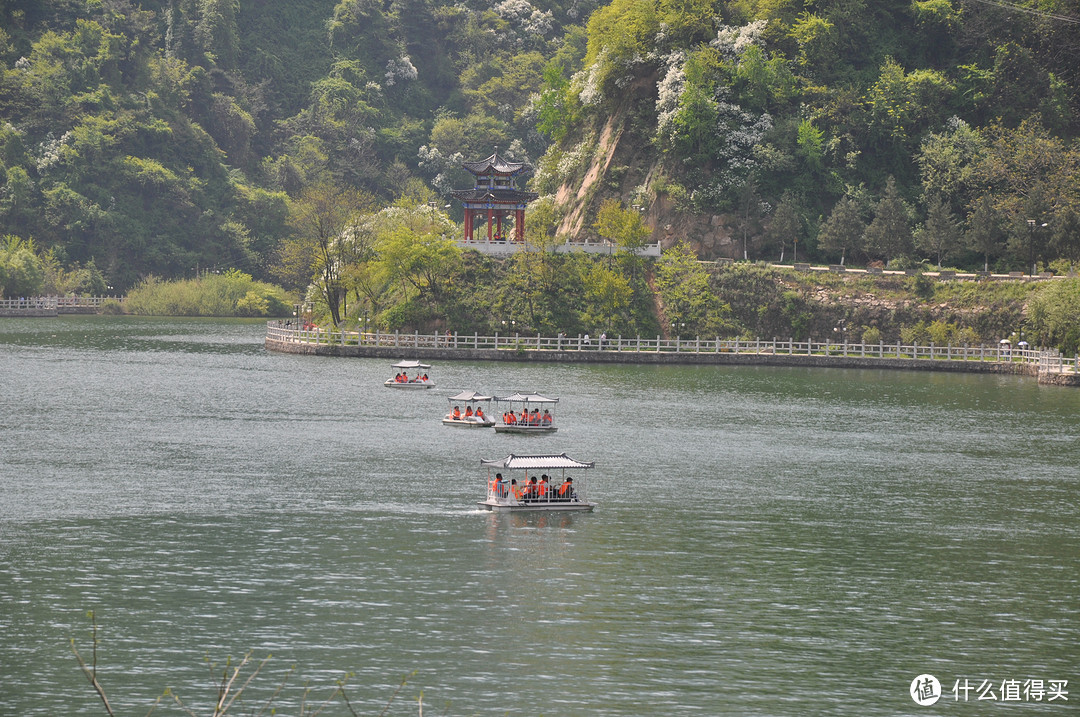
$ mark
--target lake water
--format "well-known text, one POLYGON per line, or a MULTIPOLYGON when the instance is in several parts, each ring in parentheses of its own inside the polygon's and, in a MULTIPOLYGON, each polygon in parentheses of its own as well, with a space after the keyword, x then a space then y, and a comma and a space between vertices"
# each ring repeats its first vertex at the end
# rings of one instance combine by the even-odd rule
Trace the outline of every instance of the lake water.
MULTIPOLYGON (((984 714, 989 706, 1049 714, 1076 714, 1080 658, 1080 392, 1016 377, 822 369, 437 363, 430 372, 439 388, 420 392, 389 391, 380 384, 394 373, 386 361, 281 355, 264 352, 260 321, 64 317, 0 322, 0 715, 103 715, 104 709, 79 671, 69 640, 90 660, 91 609, 99 623, 98 676, 118 714, 142 714, 169 687, 196 713, 208 715, 226 659, 273 657, 253 683, 242 713, 256 711, 295 666, 278 698, 279 714, 297 715, 305 682, 318 702, 349 672, 347 696, 360 714, 378 714, 407 676, 388 714, 425 715, 808 715, 984 714), (497 516, 474 509, 485 488, 479 459, 550 450, 597 463, 587 477, 594 514, 497 516), (463 388, 490 392, 535 391, 559 397, 554 436, 526 437, 442 427, 449 396, 463 388), (945 693, 936 707, 919 707, 908 693, 913 678, 935 674, 945 693), (1036 701, 1038 681, 1068 684, 1036 701), (1011 700, 1013 680, 1028 688, 1011 700)), ((323 714, 348 714, 340 703, 323 714)))

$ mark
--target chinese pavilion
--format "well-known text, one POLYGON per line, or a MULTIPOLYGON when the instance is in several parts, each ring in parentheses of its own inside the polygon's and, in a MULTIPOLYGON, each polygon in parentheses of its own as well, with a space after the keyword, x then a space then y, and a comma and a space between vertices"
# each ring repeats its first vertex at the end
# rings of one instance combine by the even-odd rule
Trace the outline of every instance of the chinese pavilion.
POLYGON ((487 242, 512 240, 523 243, 525 232, 525 210, 527 203, 539 197, 537 193, 520 190, 516 187, 517 178, 530 176, 534 168, 523 162, 511 162, 499 156, 496 148, 492 155, 483 160, 463 163, 463 167, 475 177, 475 186, 468 190, 452 190, 450 195, 464 204, 464 241, 476 240, 475 231, 486 223, 487 242), (512 221, 513 236, 507 236, 512 221))

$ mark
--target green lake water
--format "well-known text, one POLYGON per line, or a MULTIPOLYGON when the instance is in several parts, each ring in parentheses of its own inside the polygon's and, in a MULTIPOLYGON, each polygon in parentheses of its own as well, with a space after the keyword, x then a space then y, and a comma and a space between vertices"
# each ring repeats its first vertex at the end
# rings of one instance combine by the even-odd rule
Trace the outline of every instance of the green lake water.
POLYGON ((241 714, 256 710, 296 665, 279 698, 278 714, 297 714, 305 682, 319 701, 349 672, 349 699, 360 714, 378 714, 405 676, 409 677, 387 714, 416 715, 421 692, 425 715, 811 715, 986 714, 991 707, 1019 714, 1075 714, 1080 681, 1080 392, 1017 377, 864 370, 438 362, 430 372, 437 389, 411 392, 386 389, 389 361, 267 354, 260 321, 64 317, 0 321, 0 715, 104 715, 69 648, 71 637, 89 660, 91 609, 99 625, 98 675, 119 715, 143 715, 167 687, 200 715, 212 712, 211 663, 271 655, 241 714), (497 516, 475 510, 485 490, 480 458, 559 451, 597 464, 586 477, 593 514, 497 516), (530 390, 559 397, 556 435, 533 437, 446 428, 440 422, 451 395, 466 388, 501 395, 530 390), (1066 696, 1006 700, 1001 683, 1068 682, 1066 696), (938 677, 945 693, 935 706, 920 707, 909 694, 910 681, 924 672, 938 677), (962 681, 993 686, 994 701, 951 690, 962 681))

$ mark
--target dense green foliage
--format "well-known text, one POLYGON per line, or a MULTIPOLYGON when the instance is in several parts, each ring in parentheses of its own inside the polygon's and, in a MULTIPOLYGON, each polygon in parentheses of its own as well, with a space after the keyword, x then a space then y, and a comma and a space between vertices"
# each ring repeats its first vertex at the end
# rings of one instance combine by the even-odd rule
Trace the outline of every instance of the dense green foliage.
POLYGON ((165 278, 190 276, 203 269, 237 268, 263 279, 275 277, 284 243, 295 236, 289 216, 307 188, 329 183, 386 204, 414 191, 415 182, 432 184, 441 191, 468 181, 459 159, 486 156, 494 146, 523 160, 544 150, 528 98, 539 90, 549 57, 568 63, 581 54, 561 39, 564 23, 584 20, 592 1, 535 5, 523 0, 476 6, 426 0, 384 4, 355 0, 311 0, 269 3, 253 0, 4 0, 0 5, 0 219, 5 232, 36 243, 68 268, 95 262, 110 283, 123 292, 151 273, 165 278))
POLYGON ((547 331, 649 332, 693 321, 700 330, 817 330, 803 292, 790 289, 758 306, 759 318, 743 317, 725 292, 731 281, 711 278, 715 302, 685 290, 702 282, 681 250, 652 268, 625 254, 602 260, 529 251, 508 262, 515 269, 494 282, 494 262, 453 247, 455 207, 443 214, 446 190, 471 183, 459 163, 499 152, 537 165, 529 234, 540 247, 552 244, 568 206, 561 197, 583 195, 587 204, 579 232, 629 249, 645 240, 645 229, 722 214, 749 259, 781 256, 790 246, 803 260, 947 265, 1001 270, 1069 268, 1080 258, 1080 0, 1002 4, 912 0, 730 0, 500 0, 371 2, 367 0, 0 0, 0 227, 9 238, 0 256, 4 294, 126 291, 151 276, 174 280, 229 268, 307 295, 335 324, 364 315, 389 327, 502 325, 547 331), (622 154, 598 159, 603 127, 616 128, 622 154), (585 178, 599 172, 603 180, 578 192, 585 178))
POLYGON ((207 273, 193 279, 166 281, 151 276, 141 282, 128 293, 124 308, 126 313, 141 315, 180 316, 220 316, 279 317, 291 314, 292 308, 286 295, 281 289, 265 283, 253 280, 251 276, 234 269, 221 274, 207 273))
POLYGON ((1080 242, 1075 219, 1080 205, 1080 66, 1080 4, 1074 0, 1018 4, 960 3, 949 0, 865 2, 783 2, 744 0, 726 3, 617 0, 595 12, 588 24, 588 51, 574 81, 578 114, 596 118, 548 152, 558 161, 543 162, 547 190, 579 176, 570 157, 589 148, 612 113, 626 113, 634 147, 652 143, 663 171, 638 176, 647 194, 674 200, 681 213, 728 213, 735 234, 752 227, 751 257, 772 257, 777 243, 800 245, 807 259, 896 262, 897 267, 926 263, 1007 270, 1045 266, 1058 257, 1075 261, 1080 242), (768 228, 778 218, 792 235, 785 242, 768 228))

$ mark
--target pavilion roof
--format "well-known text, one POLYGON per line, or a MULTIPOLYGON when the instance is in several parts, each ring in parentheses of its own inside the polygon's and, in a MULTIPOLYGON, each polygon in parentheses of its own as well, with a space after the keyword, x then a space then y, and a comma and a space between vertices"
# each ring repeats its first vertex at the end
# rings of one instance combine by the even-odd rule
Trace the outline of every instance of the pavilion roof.
POLYGON ((511 175, 522 175, 531 174, 533 170, 532 166, 524 162, 511 162, 500 156, 496 148, 495 152, 487 158, 478 161, 464 162, 462 166, 468 171, 475 175, 488 175, 492 174, 511 175))
POLYGON ((527 203, 538 198, 539 193, 512 189, 475 188, 466 190, 453 190, 448 194, 457 200, 465 202, 480 202, 507 203, 527 203))

